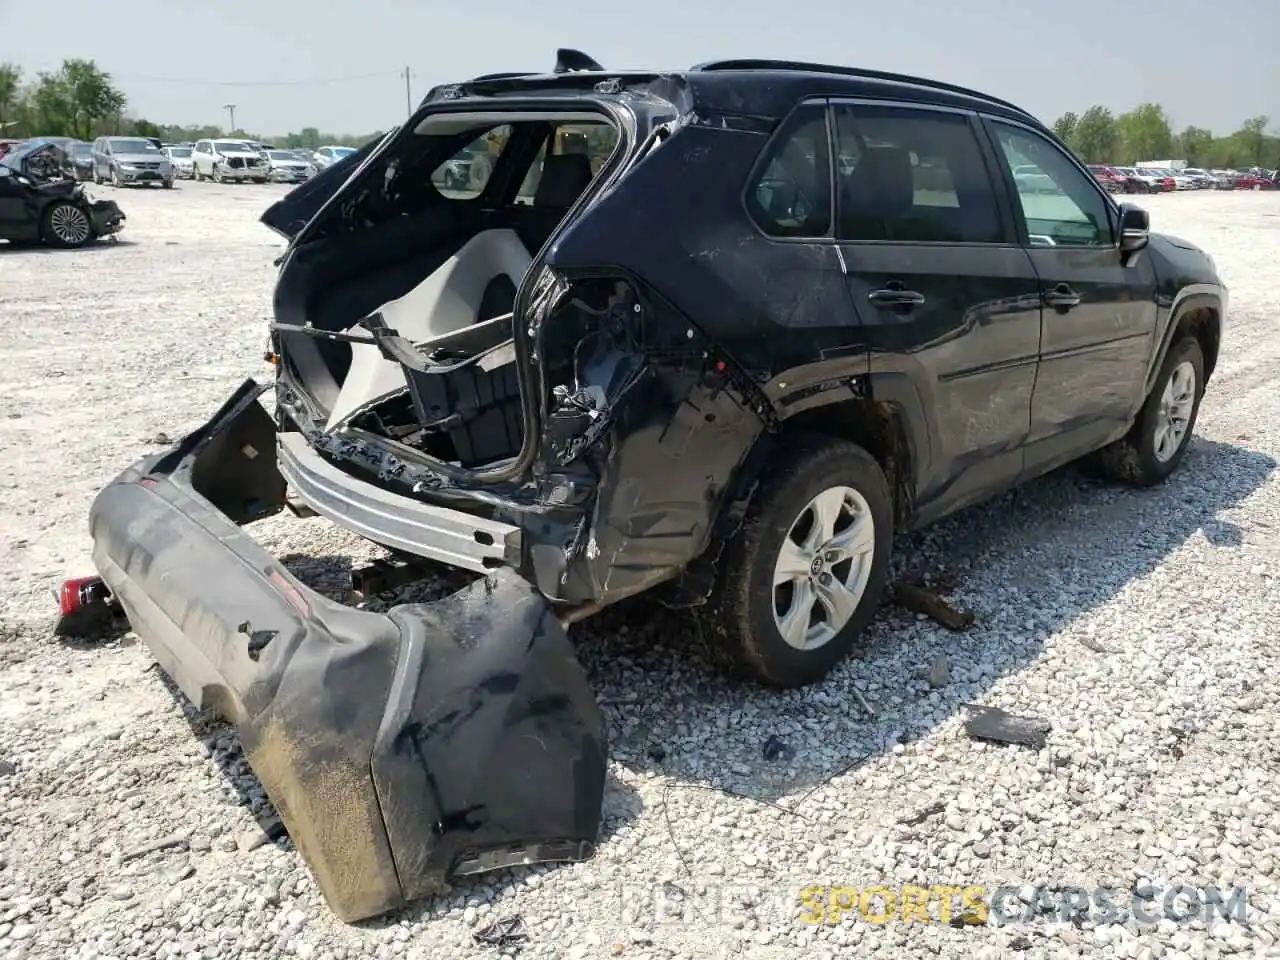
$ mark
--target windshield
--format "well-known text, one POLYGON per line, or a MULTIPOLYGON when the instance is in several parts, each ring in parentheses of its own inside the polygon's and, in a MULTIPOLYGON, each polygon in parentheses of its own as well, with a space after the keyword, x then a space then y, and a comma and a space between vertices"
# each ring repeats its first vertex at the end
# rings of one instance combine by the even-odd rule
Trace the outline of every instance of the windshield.
POLYGON ((356 148, 344 147, 335 147, 332 151, 333 155, 340 158, 348 156, 356 152, 356 148))
POLYGON ((108 141, 111 151, 116 154, 137 154, 159 152, 159 148, 148 140, 137 138, 113 138, 108 141))
POLYGON ((288 162, 293 162, 298 159, 296 155, 286 151, 270 151, 269 154, 270 158, 274 160, 288 162))
POLYGON ((169 148, 169 156, 176 158, 186 158, 191 156, 192 150, 191 148, 183 147, 176 147, 174 148, 169 148))
POLYGON ((219 152, 255 152, 246 143, 239 141, 218 140, 220 141, 214 141, 214 148, 219 152))
POLYGON ((70 145, 68 149, 69 155, 75 157, 90 156, 92 151, 92 144, 85 142, 78 142, 70 145))

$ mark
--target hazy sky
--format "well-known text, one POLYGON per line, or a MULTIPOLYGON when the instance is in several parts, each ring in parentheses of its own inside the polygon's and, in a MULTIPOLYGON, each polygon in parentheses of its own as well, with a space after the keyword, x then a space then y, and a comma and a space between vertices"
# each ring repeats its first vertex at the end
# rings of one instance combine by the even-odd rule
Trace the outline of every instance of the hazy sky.
POLYGON ((1248 117, 1264 113, 1280 125, 1280 0, 1235 0, 1223 6, 1198 0, 1079 2, 1071 0, 924 0, 866 3, 830 0, 744 1, 718 5, 694 0, 610 3, 593 0, 494 0, 460 3, 443 0, 309 0, 302 2, 171 0, 141 5, 64 0, 0 0, 0 61, 14 61, 33 74, 71 56, 95 59, 127 94, 131 113, 161 123, 226 123, 225 103, 235 103, 237 125, 265 136, 313 126, 335 133, 362 133, 391 126, 405 117, 404 66, 411 66, 414 103, 431 85, 500 70, 548 70, 558 46, 578 47, 611 68, 672 68, 725 57, 786 58, 849 64, 918 74, 974 87, 1017 102, 1048 123, 1069 108, 1080 112, 1096 101, 1118 112, 1148 99, 1165 105, 1177 130, 1191 123, 1225 135, 1248 117))

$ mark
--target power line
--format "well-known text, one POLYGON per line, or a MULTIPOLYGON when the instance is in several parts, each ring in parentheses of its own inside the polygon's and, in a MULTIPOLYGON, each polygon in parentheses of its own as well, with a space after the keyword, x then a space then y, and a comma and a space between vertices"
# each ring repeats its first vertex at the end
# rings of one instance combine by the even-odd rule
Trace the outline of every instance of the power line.
POLYGON ((106 71, 113 80, 197 86, 234 87, 290 87, 352 82, 375 79, 385 79, 404 76, 403 71, 385 72, 338 77, 274 81, 268 80, 240 81, 195 80, 189 79, 169 78, 130 74, 122 74, 111 71, 106 71))

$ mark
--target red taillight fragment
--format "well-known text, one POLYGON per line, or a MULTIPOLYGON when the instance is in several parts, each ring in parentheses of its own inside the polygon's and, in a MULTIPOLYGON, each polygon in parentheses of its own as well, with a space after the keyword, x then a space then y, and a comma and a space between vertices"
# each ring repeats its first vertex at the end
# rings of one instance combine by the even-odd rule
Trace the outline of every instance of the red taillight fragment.
POLYGON ((71 579, 64 581, 59 592, 59 608, 62 616, 68 616, 76 613, 92 603, 104 601, 108 595, 107 587, 100 577, 92 576, 71 579))

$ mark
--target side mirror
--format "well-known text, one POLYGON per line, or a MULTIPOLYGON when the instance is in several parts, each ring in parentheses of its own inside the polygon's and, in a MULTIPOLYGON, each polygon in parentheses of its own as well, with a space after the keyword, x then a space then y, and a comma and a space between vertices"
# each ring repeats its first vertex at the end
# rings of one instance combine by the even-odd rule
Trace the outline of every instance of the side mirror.
POLYGON ((1141 250, 1149 243, 1149 215, 1147 211, 1126 203, 1120 206, 1119 247, 1121 253, 1126 254, 1141 250))

